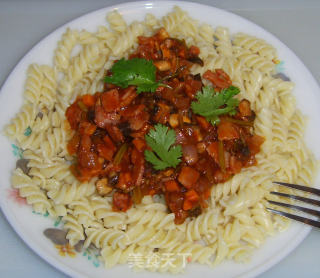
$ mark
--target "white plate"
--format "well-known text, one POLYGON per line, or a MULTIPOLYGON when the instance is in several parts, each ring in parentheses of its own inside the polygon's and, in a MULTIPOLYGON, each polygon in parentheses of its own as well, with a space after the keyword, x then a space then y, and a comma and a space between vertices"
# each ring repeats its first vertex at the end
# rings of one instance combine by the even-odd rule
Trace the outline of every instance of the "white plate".
MULTIPOLYGON (((306 136, 307 143, 319 160, 320 156, 320 134, 319 129, 310 127, 317 127, 320 119, 320 112, 318 108, 320 101, 320 91, 316 82, 310 73, 294 53, 275 37, 260 27, 247 20, 235 15, 219 9, 194 3, 169 1, 151 2, 136 2, 116 6, 127 21, 136 19, 141 21, 147 12, 151 12, 157 16, 161 16, 170 11, 174 5, 178 5, 185 10, 193 17, 214 26, 222 25, 230 28, 232 33, 240 31, 263 38, 277 48, 281 60, 285 62, 285 73, 296 85, 294 92, 297 99, 298 107, 310 118, 306 136)), ((99 266, 94 254, 77 253, 75 259, 69 256, 61 257, 52 242, 43 235, 43 230, 54 225, 52 221, 46 217, 37 215, 31 212, 31 208, 17 203, 10 196, 10 174, 17 158, 13 155, 11 144, 6 138, 0 135, 0 205, 9 222, 22 239, 40 256, 48 262, 65 273, 74 277, 127 277, 164 277, 164 274, 143 272, 138 274, 131 271, 128 266, 118 266, 109 270, 104 269, 100 262, 99 266)), ((19 109, 22 103, 22 94, 28 65, 32 63, 51 64, 54 50, 57 42, 67 27, 94 31, 97 25, 105 24, 106 13, 112 10, 115 6, 101 9, 83 16, 63 26, 52 33, 30 50, 14 69, 2 87, 0 97, 0 131, 19 109)), ((269 239, 261 248, 256 251, 250 263, 244 264, 238 264, 231 262, 225 262, 213 269, 205 266, 195 265, 189 265, 182 277, 193 277, 200 272, 202 277, 254 277, 273 266, 297 247, 310 231, 309 227, 294 223, 287 231, 269 239)))

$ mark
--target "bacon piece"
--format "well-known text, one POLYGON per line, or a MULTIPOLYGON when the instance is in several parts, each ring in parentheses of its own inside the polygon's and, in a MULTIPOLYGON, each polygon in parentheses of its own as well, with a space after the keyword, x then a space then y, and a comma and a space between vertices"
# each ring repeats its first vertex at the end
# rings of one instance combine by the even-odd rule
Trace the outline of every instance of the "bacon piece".
POLYGON ((189 78, 185 82, 185 91, 189 98, 193 99, 198 91, 201 91, 202 86, 202 82, 200 81, 189 78))
POLYGON ((86 121, 84 121, 80 123, 79 128, 78 130, 81 135, 85 134, 90 135, 92 135, 95 131, 97 127, 97 126, 86 121))
POLYGON ((96 100, 94 95, 86 94, 82 96, 82 101, 87 107, 91 107, 95 106, 95 102, 96 100))
POLYGON ((245 117, 249 117, 253 114, 252 113, 250 106, 250 102, 248 100, 244 99, 240 101, 239 106, 239 111, 241 115, 241 116, 245 117))
POLYGON ((204 78, 208 80, 218 89, 223 89, 227 88, 232 85, 232 82, 229 76, 221 69, 216 69, 215 72, 210 71, 212 70, 207 70, 203 75, 204 78))
POLYGON ((148 132, 151 127, 147 122, 143 125, 143 126, 139 131, 130 133, 130 136, 134 138, 144 138, 145 134, 148 133, 148 132))
POLYGON ((86 168, 93 169, 99 167, 98 156, 96 153, 92 152, 91 153, 91 148, 92 142, 89 135, 84 134, 81 138, 80 144, 78 152, 78 161, 80 166, 86 168))
POLYGON ((135 147, 139 152, 143 152, 146 148, 146 144, 145 140, 144 140, 140 138, 135 138, 132 142, 135 147))
POLYGON ((95 111, 95 118, 94 120, 98 127, 102 128, 106 128, 108 124, 116 124, 118 123, 120 119, 120 115, 118 113, 114 112, 107 113, 100 105, 97 105, 95 111))
POLYGON ((124 191, 129 192, 133 185, 132 178, 132 176, 130 172, 128 171, 126 172, 121 172, 119 176, 118 182, 116 186, 118 188, 124 191))
POLYGON ((136 90, 135 86, 129 86, 128 88, 124 89, 124 93, 121 97, 120 100, 120 107, 122 108, 127 106, 131 104, 131 103, 137 96, 136 90))
POLYGON ((190 56, 198 56, 200 54, 200 50, 199 47, 192 45, 191 45, 189 49, 189 52, 190 56))
POLYGON ((142 112, 134 116, 133 118, 129 119, 130 127, 133 130, 140 130, 145 124, 148 120, 149 118, 149 114, 147 112, 143 111, 142 112))
POLYGON ((124 212, 128 210, 131 206, 132 205, 132 201, 129 194, 127 193, 115 192, 113 195, 113 210, 116 211, 120 211, 124 212))
POLYGON ((67 149, 69 154, 72 155, 76 153, 80 143, 80 137, 78 133, 75 133, 75 134, 68 143, 67 145, 67 149))
POLYGON ((204 130, 208 130, 209 129, 211 125, 210 124, 204 117, 200 116, 196 116, 196 119, 198 123, 204 130))
POLYGON ((182 208, 184 199, 184 195, 182 192, 178 191, 173 191, 175 192, 166 192, 165 195, 166 202, 169 208, 172 212, 175 212, 182 208))
POLYGON ((112 139, 113 141, 117 143, 120 142, 124 142, 124 137, 122 133, 118 127, 114 125, 108 124, 106 124, 105 127, 109 135, 112 139))
POLYGON ((103 93, 101 96, 101 103, 103 107, 106 112, 114 112, 120 110, 119 93, 117 89, 112 89, 108 91, 103 93))
POLYGON ((261 145, 262 145, 265 140, 264 138, 258 135, 254 135, 246 138, 247 143, 249 147, 251 155, 253 155, 257 154, 260 150, 261 145))
POLYGON ((209 144, 206 149, 209 155, 214 158, 215 162, 218 163, 219 163, 218 145, 218 142, 213 142, 209 144))
POLYGON ((193 164, 197 163, 198 159, 197 147, 194 145, 186 145, 182 147, 183 155, 184 160, 185 160, 188 165, 195 165, 193 164))
POLYGON ((229 140, 236 139, 240 138, 240 135, 238 129, 235 125, 231 123, 226 121, 222 121, 218 126, 218 130, 217 131, 219 140, 229 140))
POLYGON ((170 181, 165 182, 166 191, 171 192, 179 192, 180 190, 180 188, 177 182, 173 180, 168 180, 170 181))
POLYGON ((197 181, 200 175, 198 171, 190 167, 186 166, 182 167, 182 168, 178 177, 178 181, 187 188, 191 188, 197 181))
POLYGON ((242 167, 243 167, 242 162, 235 157, 236 156, 231 156, 229 162, 229 170, 234 174, 238 173, 240 172, 242 167))
POLYGON ((77 101, 72 104, 72 105, 67 108, 66 113, 66 117, 72 129, 77 129, 78 126, 81 120, 81 116, 82 112, 81 108, 78 105, 78 101, 77 101))
POLYGON ((148 113, 145 111, 146 107, 144 104, 139 104, 141 105, 134 105, 124 109, 121 111, 121 115, 123 118, 124 119, 129 121, 130 127, 133 130, 140 130, 145 124, 148 121, 149 117, 149 113, 148 113))
POLYGON ((97 144, 97 146, 96 146, 100 156, 109 161, 112 161, 114 153, 115 153, 117 149, 113 142, 112 141, 109 136, 106 135, 103 139, 104 144, 102 143, 97 144))
POLYGON ((175 216, 174 223, 177 225, 182 224, 188 216, 188 212, 182 209, 180 209, 174 212, 175 216))
POLYGON ((170 115, 170 107, 166 104, 164 102, 160 102, 156 105, 158 105, 159 109, 154 118, 155 121, 164 124, 167 122, 168 122, 170 115))
POLYGON ((183 205, 183 209, 185 210, 189 210, 193 208, 197 203, 200 197, 199 196, 197 192, 193 189, 189 190, 185 193, 185 199, 183 205))

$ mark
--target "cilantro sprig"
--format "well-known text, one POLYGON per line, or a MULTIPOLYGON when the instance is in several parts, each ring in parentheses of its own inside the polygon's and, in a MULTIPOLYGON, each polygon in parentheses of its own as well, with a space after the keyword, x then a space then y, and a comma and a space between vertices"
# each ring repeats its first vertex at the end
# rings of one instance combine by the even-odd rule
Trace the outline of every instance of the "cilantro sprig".
POLYGON ((203 116, 210 122, 214 125, 219 124, 220 120, 219 119, 219 115, 227 114, 232 115, 236 115, 236 107, 239 103, 239 99, 232 98, 240 92, 239 88, 232 86, 222 90, 221 92, 215 92, 213 88, 209 86, 205 86, 202 90, 197 92, 196 97, 198 101, 194 101, 191 103, 191 107, 194 113, 203 116))
POLYGON ((113 84, 126 89, 129 85, 133 85, 137 86, 137 93, 146 92, 155 92, 159 86, 168 86, 156 81, 156 68, 152 61, 141 58, 135 58, 128 60, 122 59, 116 62, 111 68, 112 76, 105 76, 105 82, 113 84))
POLYGON ((152 149, 152 151, 148 150, 145 150, 144 154, 147 161, 151 163, 156 170, 163 170, 169 167, 175 167, 181 162, 182 150, 181 145, 173 145, 176 139, 176 135, 174 130, 168 130, 168 127, 161 124, 156 124, 153 130, 152 128, 146 136, 145 134, 145 139, 147 143, 152 149))

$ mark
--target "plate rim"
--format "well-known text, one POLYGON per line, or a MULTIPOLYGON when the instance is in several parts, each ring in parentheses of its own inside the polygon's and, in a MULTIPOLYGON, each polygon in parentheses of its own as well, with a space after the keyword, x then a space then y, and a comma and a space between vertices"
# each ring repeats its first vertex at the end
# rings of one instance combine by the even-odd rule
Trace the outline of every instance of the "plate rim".
MULTIPOLYGON (((66 29, 70 25, 86 17, 89 17, 98 12, 109 11, 115 9, 121 9, 131 7, 146 9, 146 5, 150 4, 155 6, 168 4, 172 6, 178 5, 182 7, 186 5, 193 6, 200 8, 207 8, 230 15, 235 18, 241 21, 251 25, 267 34, 280 43, 285 50, 295 57, 305 70, 315 82, 319 91, 320 91, 319 84, 310 71, 299 57, 284 43, 275 35, 254 22, 236 14, 224 9, 191 1, 170 1, 145 0, 141 1, 126 2, 118 4, 107 6, 85 13, 70 20, 56 28, 36 42, 33 45, 19 60, 6 77, 0 89, 0 95, 12 78, 14 77, 15 73, 33 51, 38 46, 56 33, 66 29)), ((34 245, 32 240, 24 236, 21 228, 10 211, 9 207, 1 200, 4 198, 0 198, 0 207, 6 219, 15 232, 32 251, 56 269, 64 273, 73 277, 87 277, 78 271, 49 255, 40 246, 34 245)), ((311 227, 305 225, 301 225, 301 228, 296 237, 294 243, 289 245, 286 249, 282 249, 277 255, 263 263, 255 266, 253 268, 237 277, 254 277, 263 273, 278 263, 287 256, 300 245, 303 240, 307 237, 311 230, 311 227)), ((107 274, 108 269, 105 269, 107 274)))

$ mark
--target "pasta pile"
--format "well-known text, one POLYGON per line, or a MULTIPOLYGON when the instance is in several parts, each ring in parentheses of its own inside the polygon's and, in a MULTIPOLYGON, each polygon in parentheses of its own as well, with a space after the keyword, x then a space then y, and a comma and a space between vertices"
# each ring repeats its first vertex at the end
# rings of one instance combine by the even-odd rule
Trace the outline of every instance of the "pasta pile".
POLYGON ((33 64, 29 67, 25 84, 24 103, 20 111, 5 128, 6 135, 23 149, 23 157, 28 160, 29 173, 24 173, 20 168, 14 169, 12 177, 12 187, 18 189, 21 196, 26 198, 36 212, 48 213, 53 217, 62 216, 70 245, 74 245, 84 239, 84 248, 92 244, 101 249, 101 255, 107 267, 130 262, 133 253, 145 256, 171 254, 175 255, 173 263, 169 264, 162 260, 157 264, 139 266, 152 271, 182 272, 185 265, 185 258, 176 254, 189 254, 191 261, 214 266, 227 258, 242 262, 248 260, 253 250, 261 246, 266 238, 287 227, 288 221, 279 216, 271 215, 266 209, 268 199, 277 200, 281 197, 268 194, 272 190, 290 192, 290 189, 280 189, 272 184, 273 180, 311 185, 318 164, 306 146, 303 139, 305 119, 296 106, 292 91, 295 84, 275 77, 276 50, 263 40, 241 33, 230 35, 229 30, 223 27, 213 27, 194 20, 184 11, 176 6, 172 11, 160 19, 148 13, 143 23, 135 21, 128 25, 116 10, 107 15, 109 26, 99 26, 96 32, 92 33, 82 30, 67 29, 58 43, 55 53, 53 66, 33 64), (125 212, 113 212, 111 197, 102 197, 97 194, 94 179, 87 183, 80 183, 69 170, 72 158, 68 155, 66 144, 73 134, 65 118, 65 110, 77 96, 103 90, 103 77, 115 60, 128 56, 137 45, 137 37, 141 35, 149 36, 163 26, 172 37, 186 40, 187 45, 197 45, 200 49, 200 57, 204 62, 204 66, 194 65, 192 69, 193 74, 221 68, 229 75, 234 85, 242 90, 238 98, 248 98, 256 114, 255 133, 266 138, 261 151, 256 157, 259 165, 244 169, 227 182, 213 186, 208 208, 199 217, 185 221, 182 225, 174 225, 174 214, 167 212, 166 205, 154 197, 146 196, 140 204, 125 212), (28 128, 31 134, 25 134, 28 128))

